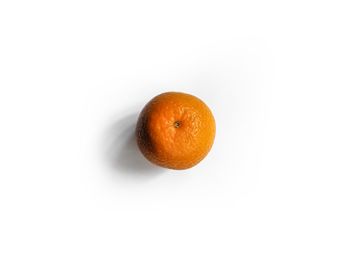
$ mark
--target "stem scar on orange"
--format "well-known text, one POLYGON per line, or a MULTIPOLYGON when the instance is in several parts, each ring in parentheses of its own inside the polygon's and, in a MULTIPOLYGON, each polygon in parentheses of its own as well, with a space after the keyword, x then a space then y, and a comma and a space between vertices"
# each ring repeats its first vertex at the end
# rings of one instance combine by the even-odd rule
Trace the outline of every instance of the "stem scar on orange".
POLYGON ((215 121, 212 113, 206 104, 201 100, 193 95, 177 92, 166 92, 155 97, 145 105, 139 116, 136 127, 136 134, 138 147, 144 156, 151 162, 162 167, 179 170, 191 168, 200 162, 209 153, 214 141, 216 128, 215 121))

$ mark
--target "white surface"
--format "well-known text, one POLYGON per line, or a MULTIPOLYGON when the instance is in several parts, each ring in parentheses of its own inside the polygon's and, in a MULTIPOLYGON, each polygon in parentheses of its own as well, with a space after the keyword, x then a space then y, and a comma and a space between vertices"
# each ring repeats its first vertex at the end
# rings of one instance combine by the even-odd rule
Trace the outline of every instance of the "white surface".
POLYGON ((349 1, 181 1, 70 1, 1 1, 0 6, 0 233, 0 262, 270 262, 349 262, 350 144, 350 76, 349 1), (136 115, 147 101, 159 93, 170 90, 188 92, 199 96, 213 109, 217 122, 217 138, 210 154, 198 167, 185 171, 157 170, 146 163, 129 141, 136 115))

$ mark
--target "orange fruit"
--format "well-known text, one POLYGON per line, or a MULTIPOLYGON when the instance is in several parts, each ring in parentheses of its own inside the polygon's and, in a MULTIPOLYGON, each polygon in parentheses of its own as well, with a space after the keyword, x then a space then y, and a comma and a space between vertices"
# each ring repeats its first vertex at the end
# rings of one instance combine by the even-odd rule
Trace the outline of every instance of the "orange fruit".
POLYGON ((136 127, 136 131, 137 143, 143 155, 151 162, 160 166, 177 170, 190 168, 199 163, 209 152, 214 142, 216 126, 215 125, 215 120, 210 110, 206 104, 198 98, 192 95, 178 92, 166 92, 155 97, 149 102, 145 106, 139 116, 136 127))

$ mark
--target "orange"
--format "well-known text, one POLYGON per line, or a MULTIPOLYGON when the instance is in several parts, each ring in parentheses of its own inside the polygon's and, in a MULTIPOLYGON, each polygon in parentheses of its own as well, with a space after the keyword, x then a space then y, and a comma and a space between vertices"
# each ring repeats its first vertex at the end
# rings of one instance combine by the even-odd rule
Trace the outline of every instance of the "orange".
POLYGON ((160 166, 176 170, 191 168, 200 162, 209 152, 214 142, 216 126, 215 125, 215 120, 210 110, 206 104, 198 98, 192 95, 178 92, 166 92, 155 97, 146 104, 139 116, 136 128, 137 143, 143 155, 151 162, 160 166))

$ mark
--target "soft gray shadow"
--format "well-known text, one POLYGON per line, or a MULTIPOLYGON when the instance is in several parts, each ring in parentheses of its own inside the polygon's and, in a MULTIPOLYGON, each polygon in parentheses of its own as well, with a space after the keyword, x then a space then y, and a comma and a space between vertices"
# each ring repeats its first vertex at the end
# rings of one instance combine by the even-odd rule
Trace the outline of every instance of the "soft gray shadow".
POLYGON ((113 123, 108 133, 108 137, 109 145, 107 145, 107 160, 111 166, 116 172, 116 176, 120 176, 142 180, 146 180, 162 173, 165 169, 159 167, 152 164, 143 156, 138 148, 135 136, 135 128, 138 114, 132 114, 120 119, 113 123))

